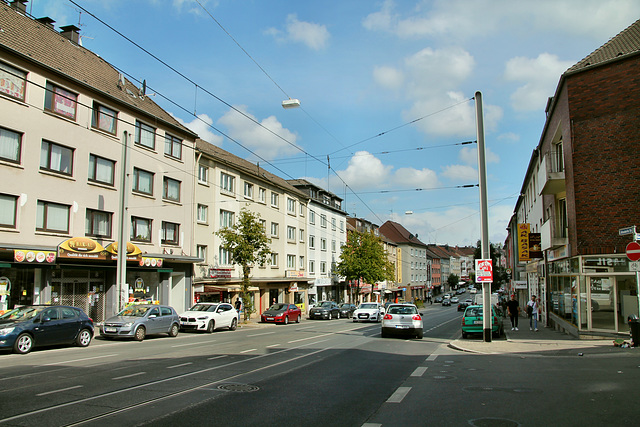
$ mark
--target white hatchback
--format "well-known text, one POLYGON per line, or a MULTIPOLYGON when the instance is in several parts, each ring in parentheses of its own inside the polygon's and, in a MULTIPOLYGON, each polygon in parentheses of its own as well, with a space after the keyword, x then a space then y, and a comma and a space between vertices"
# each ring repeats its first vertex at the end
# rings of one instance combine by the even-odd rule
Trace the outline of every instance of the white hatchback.
POLYGON ((413 304, 393 304, 388 306, 387 311, 382 320, 381 329, 381 337, 385 338, 391 335, 402 335, 415 336, 419 339, 423 339, 423 323, 422 316, 418 311, 417 307, 413 304))

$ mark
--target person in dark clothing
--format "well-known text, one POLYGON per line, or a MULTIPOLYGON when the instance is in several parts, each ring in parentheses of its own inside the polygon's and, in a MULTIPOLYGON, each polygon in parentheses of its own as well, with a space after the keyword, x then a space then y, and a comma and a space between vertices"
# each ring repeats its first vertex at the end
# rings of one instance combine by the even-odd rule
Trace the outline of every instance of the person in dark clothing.
POLYGON ((241 299, 239 296, 235 303, 235 308, 238 313, 239 313, 242 305, 241 299))
POLYGON ((512 326, 512 330, 518 330, 518 318, 520 310, 519 303, 516 298, 515 294, 511 294, 511 300, 507 304, 507 310, 509 314, 512 326))

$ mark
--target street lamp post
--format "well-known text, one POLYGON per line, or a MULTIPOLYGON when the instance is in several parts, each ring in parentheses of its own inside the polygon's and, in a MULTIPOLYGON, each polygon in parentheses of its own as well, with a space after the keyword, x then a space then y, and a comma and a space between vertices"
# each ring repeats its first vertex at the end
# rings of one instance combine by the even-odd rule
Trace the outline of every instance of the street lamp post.
POLYGON ((121 311, 124 307, 124 299, 127 286, 126 281, 126 267, 127 245, 128 240, 127 235, 127 206, 128 184, 128 162, 129 140, 131 136, 126 130, 123 134, 122 151, 122 155, 120 183, 119 216, 117 254, 117 312, 121 311))

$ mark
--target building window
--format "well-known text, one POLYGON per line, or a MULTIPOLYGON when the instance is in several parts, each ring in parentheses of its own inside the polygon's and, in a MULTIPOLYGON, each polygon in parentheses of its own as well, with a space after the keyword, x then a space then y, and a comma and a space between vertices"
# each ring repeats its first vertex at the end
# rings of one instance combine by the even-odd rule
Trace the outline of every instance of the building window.
POLYGON ((331 248, 332 252, 336 252, 336 242, 337 241, 333 240, 331 242, 331 248))
POLYGON ((17 69, 7 64, 0 62, 0 93, 21 101, 25 101, 26 81, 27 73, 17 69))
POLYGON ((133 185, 133 191, 146 194, 153 195, 153 186, 154 174, 140 169, 134 168, 133 185))
POLYGON ((201 223, 207 223, 208 221, 208 206, 202 204, 198 204, 197 207, 197 221, 201 223))
POLYGON ((567 214, 566 199, 559 199, 557 205, 558 210, 557 215, 557 223, 558 229, 556 235, 561 238, 566 238, 568 234, 568 225, 567 214))
POLYGON ((37 201, 37 206, 36 231, 69 233, 69 219, 70 207, 66 205, 42 201, 37 201))
POLYGON ((234 212, 226 211, 221 209, 220 214, 220 227, 223 228, 230 228, 234 226, 234 212))
POLYGON ((555 170, 551 171, 553 172, 563 172, 564 170, 564 165, 563 144, 562 139, 560 139, 557 143, 553 144, 555 145, 554 149, 555 159, 555 170))
POLYGON ((294 199, 288 198, 287 199, 287 209, 288 213, 293 214, 295 215, 296 211, 296 202, 294 199))
POLYGON ((152 127, 141 122, 136 120, 135 138, 134 142, 150 149, 155 150, 155 140, 156 128, 152 127))
POLYGON ((169 156, 177 159, 181 159, 182 149, 182 140, 169 134, 165 134, 165 153, 169 156))
POLYGON ((315 261, 311 260, 309 262, 309 273, 310 275, 314 275, 315 273, 315 261))
POLYGON ((162 222, 161 239, 161 243, 171 245, 179 245, 179 224, 168 222, 162 222))
POLYGON ((253 184, 246 182, 244 184, 244 197, 249 199, 253 199, 253 184))
POLYGON ((201 165, 199 165, 198 170, 198 183, 207 185, 208 183, 208 176, 209 168, 205 166, 201 165))
POLYGON ((311 225, 315 225, 315 212, 313 210, 309 210, 309 222, 311 225))
POLYGON ((222 192, 225 192, 230 194, 234 194, 235 185, 235 178, 231 175, 221 172, 221 187, 222 192))
POLYGON ((16 223, 17 203, 18 197, 4 194, 0 194, 0 227, 16 228, 16 223))
POLYGON ((274 192, 271 192, 271 206, 277 208, 278 208, 279 204, 279 194, 274 192))
POLYGON ((327 272, 327 263, 325 261, 321 261, 320 264, 320 274, 326 274, 327 272))
POLYGON ((265 219, 259 219, 259 223, 262 228, 265 232, 266 234, 266 223, 267 223, 265 219))
POLYGON ((117 133, 117 113, 116 111, 94 102, 93 112, 92 117, 92 127, 96 128, 114 135, 117 133))
MULTIPOLYGON (((0 159, 14 163, 20 164, 21 158, 21 152, 22 134, 4 128, 0 128, 0 159)), ((2 88, 2 84, 0 82, 0 88, 2 88)))
POLYGON ((222 265, 232 265, 232 263, 231 252, 223 247, 219 247, 219 264, 222 265))
POLYGON ((90 153, 88 177, 89 181, 95 182, 112 186, 114 185, 115 163, 114 161, 91 154, 90 153))
POLYGON ((311 249, 315 249, 315 237, 314 235, 310 235, 309 238, 309 248, 311 249))
POLYGON ((207 246, 205 245, 197 245, 197 256, 198 258, 202 258, 206 263, 207 259, 207 246))
POLYGON ((77 109, 77 95, 71 92, 47 82, 46 86, 45 101, 45 109, 51 112, 75 121, 77 109))
POLYGON ((305 215, 305 206, 301 203, 299 203, 299 215, 302 217, 306 216, 305 215))
POLYGON ((287 257, 287 268, 290 269, 294 269, 296 268, 295 259, 295 255, 288 254, 287 257))
POLYGON ((279 225, 278 223, 272 222, 271 223, 271 236, 276 238, 278 237, 279 225))
POLYGON ((112 234, 112 213, 90 209, 86 209, 85 236, 110 238, 112 234))
POLYGON ((73 168, 73 149, 50 142, 42 140, 41 150, 40 169, 43 170, 51 171, 71 176, 73 168))
POLYGON ((278 254, 276 253, 271 253, 271 263, 270 263, 272 268, 277 268, 278 266, 278 254))
POLYGON ((326 216, 325 214, 321 214, 320 219, 320 223, 321 227, 326 228, 327 226, 327 221, 326 216))
POLYGON ((336 230, 336 218, 332 218, 331 221, 331 228, 332 230, 336 230))
POLYGON ((342 219, 340 222, 340 231, 343 232, 344 230, 344 222, 342 219))
POLYGON ((167 200, 175 201, 176 202, 180 202, 180 192, 181 182, 171 178, 164 177, 163 188, 163 198, 167 200))
POLYGON ((327 249, 327 242, 326 238, 321 238, 321 249, 322 251, 326 251, 327 249))
POLYGON ((287 226, 287 240, 293 242, 295 241, 296 235, 296 228, 291 226, 287 226))
POLYGON ((151 242, 152 228, 152 220, 144 218, 136 217, 131 217, 131 231, 130 236, 131 240, 139 241, 144 242, 151 242))
POLYGON ((259 192, 258 201, 261 203, 266 203, 266 189, 262 188, 259 188, 259 192))
POLYGON ((299 240, 302 244, 304 241, 304 231, 305 230, 301 229, 299 231, 299 240))
POLYGON ((299 256, 299 268, 300 270, 304 270, 305 268, 305 257, 303 256, 299 256))

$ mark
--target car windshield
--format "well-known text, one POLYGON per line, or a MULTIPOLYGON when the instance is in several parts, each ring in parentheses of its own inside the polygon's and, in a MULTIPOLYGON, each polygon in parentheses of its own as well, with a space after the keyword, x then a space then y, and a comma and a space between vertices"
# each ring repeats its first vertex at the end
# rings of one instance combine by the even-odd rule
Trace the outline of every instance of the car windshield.
POLYGON ((207 311, 211 312, 215 312, 216 308, 217 308, 217 304, 197 304, 192 307, 191 307, 189 311, 201 311, 205 312, 207 311))
POLYGON ((416 307, 410 306, 393 306, 388 309, 389 314, 415 314, 418 312, 417 311, 416 307))
POLYGON ((270 308, 269 306, 269 310, 274 311, 278 311, 285 310, 288 306, 288 304, 276 303, 278 304, 273 304, 270 308))
POLYGON ((15 309, 3 314, 0 319, 5 320, 17 320, 21 321, 30 319, 36 316, 43 310, 48 307, 23 306, 15 309))
POLYGON ((364 309, 376 309, 378 307, 377 304, 361 304, 359 308, 364 309))
POLYGON ((151 308, 148 306, 131 306, 126 308, 119 313, 118 312, 118 316, 139 317, 144 317, 145 313, 151 308))
POLYGON ((333 305, 332 304, 331 302, 322 302, 320 306, 321 307, 325 308, 329 308, 333 305))
POLYGON ((340 308, 348 308, 346 309, 350 308, 350 304, 346 303, 344 303, 340 305, 340 308))

